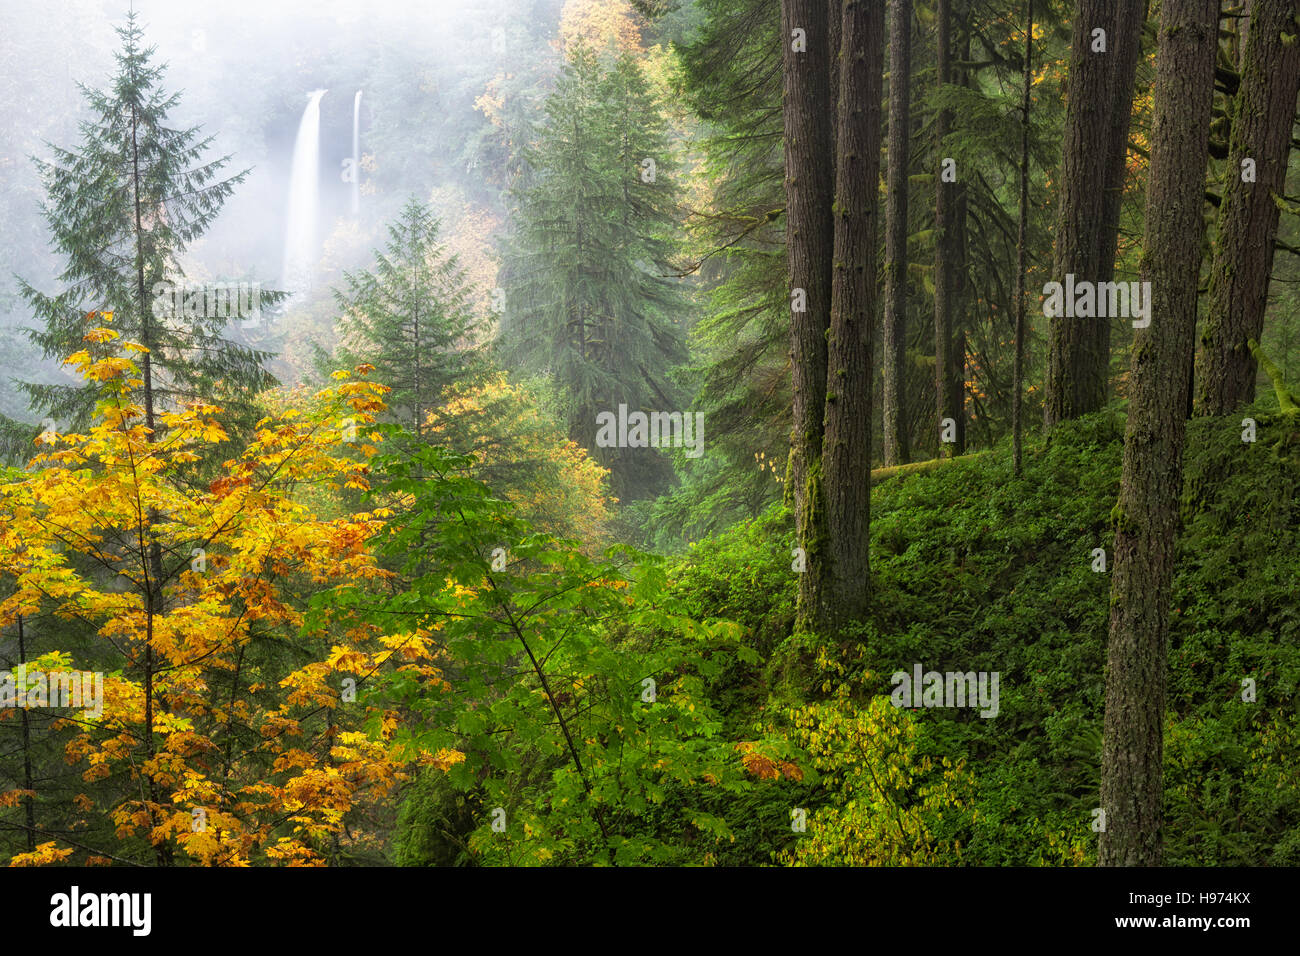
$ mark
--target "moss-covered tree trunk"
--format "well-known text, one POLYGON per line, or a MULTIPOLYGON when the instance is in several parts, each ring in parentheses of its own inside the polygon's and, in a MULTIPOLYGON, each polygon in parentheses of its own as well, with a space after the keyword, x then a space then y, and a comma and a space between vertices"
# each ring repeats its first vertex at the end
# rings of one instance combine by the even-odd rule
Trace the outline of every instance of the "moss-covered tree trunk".
MULTIPOLYGON (((1103 282, 1112 280, 1123 187, 1132 98, 1146 4, 1139 0, 1080 0, 1074 15, 1060 183, 1059 205, 1052 279, 1064 283, 1066 274, 1074 274, 1076 281, 1103 282)), ((1110 318, 1051 318, 1044 416, 1048 430, 1059 422, 1100 409, 1107 399, 1109 360, 1110 318)))
POLYGON ((834 186, 831 141, 829 24, 827 0, 782 0, 783 84, 783 117, 788 266, 791 295, 791 357, 793 390, 791 452, 788 476, 796 518, 797 541, 805 553, 806 570, 800 577, 798 604, 801 622, 808 623, 821 605, 826 541, 826 519, 822 491, 822 455, 833 244, 831 201, 834 186))
POLYGON ((1229 156, 1210 277, 1207 315, 1198 362, 1196 414, 1224 415, 1254 399, 1258 366, 1246 343, 1261 336, 1268 296, 1279 210, 1274 198, 1283 195, 1297 95, 1300 91, 1300 29, 1295 0, 1254 0, 1243 58, 1244 64, 1231 125, 1229 156))
POLYGON ((882 379, 883 456, 887 467, 904 463, 909 459, 908 437, 903 407, 906 340, 908 205, 908 173, 910 154, 910 51, 912 8, 911 0, 890 0, 889 57, 890 88, 889 95, 888 170, 886 220, 882 379))
POLYGON ((1191 374, 1202 232, 1202 207, 1217 43, 1218 0, 1164 0, 1161 16, 1141 277, 1152 284, 1151 326, 1137 331, 1131 373, 1132 396, 1128 414, 1119 502, 1117 508, 1110 612, 1100 806, 1106 814, 1097 857, 1100 865, 1160 865, 1162 850, 1162 770, 1168 619, 1185 436, 1185 402, 1191 374))
POLYGON ((868 606, 869 530, 873 371, 872 352, 876 321, 876 252, 884 25, 884 6, 877 0, 844 0, 834 215, 834 257, 823 454, 827 518, 825 607, 820 622, 829 625, 864 616, 868 606))

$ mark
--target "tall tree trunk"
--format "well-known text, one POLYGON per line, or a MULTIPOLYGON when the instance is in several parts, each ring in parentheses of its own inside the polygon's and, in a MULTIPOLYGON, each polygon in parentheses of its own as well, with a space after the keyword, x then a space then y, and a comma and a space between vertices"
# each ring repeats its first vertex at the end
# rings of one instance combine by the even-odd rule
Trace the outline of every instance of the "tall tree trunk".
MULTIPOLYGON (((1110 126, 1105 148, 1104 168, 1105 182, 1102 198, 1102 213, 1099 221, 1096 282, 1111 282, 1114 277, 1125 187, 1128 179, 1127 160, 1137 62, 1140 58, 1143 27, 1146 21, 1146 0, 1120 0, 1111 48, 1114 59, 1111 81, 1108 122, 1110 126)), ((1110 347, 1113 318, 1086 321, 1088 367, 1096 370, 1097 408, 1105 404, 1109 394, 1110 347)))
POLYGON ((868 607, 869 527, 873 371, 872 352, 876 318, 876 251, 884 26, 884 9, 877 0, 845 0, 843 10, 843 49, 840 76, 834 221, 834 258, 823 454, 828 532, 823 624, 830 626, 864 616, 868 607))
POLYGON ((1250 24, 1254 15, 1253 6, 1253 0, 1242 0, 1240 11, 1240 17, 1237 21, 1238 43, 1236 65, 1239 74, 1244 74, 1245 68, 1245 48, 1248 43, 1250 24))
MULTIPOLYGON (((1078 281, 1105 282, 1112 278, 1123 185, 1133 90, 1145 5, 1137 0, 1080 0, 1073 26, 1060 183, 1060 204, 1052 278, 1063 283, 1068 273, 1078 281), (1096 29, 1104 31, 1105 52, 1101 51, 1096 29)), ((1044 414, 1046 427, 1100 409, 1106 402, 1108 385, 1110 318, 1052 317, 1044 414)))
MULTIPOLYGON (((831 125, 830 130, 830 137, 832 164, 838 155, 838 129, 836 120, 839 110, 838 101, 841 86, 840 73, 843 56, 842 36, 843 18, 842 0, 827 0, 828 67, 829 71, 828 84, 831 125)), ((836 173, 832 165, 831 182, 835 182, 836 173)))
POLYGON ((827 0, 782 0, 783 54, 783 114, 788 268, 792 296, 791 335, 793 418, 788 484, 793 496, 798 544, 805 552, 806 572, 800 575, 798 612, 801 624, 810 623, 821 604, 822 566, 827 545, 822 482, 822 456, 833 243, 831 200, 833 190, 827 0))
POLYGON ((1019 211, 1018 215, 1013 378, 1013 470, 1017 477, 1021 474, 1022 458, 1023 365, 1026 310, 1026 289, 1030 127, 1029 122, 1031 102, 1032 72, 1033 0, 1026 0, 1026 34, 1023 76, 1021 153, 1019 172, 1019 211))
POLYGON ((890 0, 889 67, 890 77, 883 339, 883 433, 885 466, 907 463, 909 456, 907 429, 902 406, 906 341, 908 206, 910 135, 910 51, 912 8, 911 0, 890 0))
POLYGON ((1162 4, 1141 274, 1151 288, 1151 326, 1137 331, 1131 371, 1132 396, 1128 413, 1119 504, 1117 508, 1110 613, 1100 804, 1106 816, 1097 857, 1100 865, 1160 865, 1162 853, 1162 770, 1168 616, 1185 438, 1185 399, 1192 369, 1190 344, 1195 334, 1205 175, 1217 44, 1218 0, 1165 0, 1162 4))
POLYGON ((1254 399, 1258 366, 1246 342, 1262 337, 1279 215, 1275 197, 1283 196, 1297 95, 1300 91, 1300 47, 1296 0, 1255 0, 1230 136, 1230 146, 1223 200, 1218 211, 1217 237, 1210 277, 1207 315, 1198 362, 1196 413, 1206 415, 1226 414, 1254 399), (1254 162, 1254 182, 1242 170, 1246 159, 1254 162))
MULTIPOLYGON (((935 371, 936 429, 942 429, 944 418, 956 420, 957 414, 952 404, 951 378, 954 289, 954 268, 950 238, 955 228, 957 196, 957 182, 944 182, 946 157, 944 142, 950 131, 952 116, 951 110, 939 109, 935 126, 936 170, 934 289, 935 371)), ((950 33, 951 29, 951 0, 937 0, 937 82, 940 93, 951 80, 950 33)), ((940 442, 940 455, 952 455, 954 446, 940 442)))
MULTIPOLYGON (((140 168, 138 138, 139 118, 133 107, 131 123, 132 167, 136 280, 136 304, 141 322, 142 374, 143 408, 149 443, 157 442, 155 395, 152 371, 151 350, 153 346, 150 319, 150 308, 146 293, 143 213, 141 193, 142 176, 140 168)), ((164 613, 163 576, 161 549, 153 530, 158 521, 157 509, 151 507, 141 531, 141 544, 147 543, 148 564, 144 579, 145 630, 143 679, 145 704, 145 736, 147 762, 152 763, 156 753, 154 730, 157 698, 155 684, 154 620, 164 613)), ((152 771, 148 771, 149 816, 152 825, 156 825, 155 806, 158 802, 157 784, 152 771)), ((164 842, 155 846, 155 857, 158 865, 170 865, 172 858, 171 848, 164 842)))
MULTIPOLYGON (((949 370, 949 406, 956 423, 955 436, 956 440, 951 449, 953 454, 959 455, 965 453, 968 421, 965 386, 967 366, 967 323, 971 310, 970 296, 972 285, 969 279, 969 252, 967 234, 968 212, 968 190, 966 182, 959 175, 957 184, 953 184, 953 219, 949 229, 945 230, 943 238, 947 245, 946 259, 951 265, 949 272, 952 284, 950 303, 951 319, 949 370)), ((965 22, 969 14, 969 1, 963 19, 959 63, 970 62, 970 32, 965 22)), ((953 69, 950 63, 950 79, 955 85, 966 87, 970 81, 966 68, 953 69)))

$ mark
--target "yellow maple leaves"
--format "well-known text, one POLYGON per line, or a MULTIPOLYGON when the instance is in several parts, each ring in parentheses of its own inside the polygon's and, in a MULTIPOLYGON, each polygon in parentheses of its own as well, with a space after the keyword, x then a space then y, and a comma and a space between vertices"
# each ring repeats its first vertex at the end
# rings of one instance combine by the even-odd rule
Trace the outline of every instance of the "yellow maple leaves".
POLYGON ((635 10, 627 0, 567 0, 562 10, 559 31, 562 44, 566 52, 584 41, 598 50, 610 48, 622 53, 633 53, 642 51, 642 43, 639 20, 635 10))
POLYGON ((813 766, 831 795, 831 802, 807 818, 807 836, 778 859, 790 865, 932 865, 960 860, 960 846, 953 840, 936 837, 937 823, 972 813, 975 781, 962 762, 944 759, 937 764, 917 752, 917 722, 907 711, 894 707, 887 696, 854 701, 848 682, 840 684, 830 700, 788 710, 787 717, 793 725, 795 741, 808 752, 813 766))
POLYGON ((10 861, 10 867, 40 866, 58 863, 66 859, 75 851, 71 848, 59 848, 54 840, 39 844, 33 852, 15 854, 10 861))
POLYGON ((25 798, 32 798, 36 795, 34 790, 15 789, 0 793, 0 808, 11 808, 18 807, 25 798))
MULTIPOLYGON (((205 865, 247 865, 257 857, 292 866, 322 863, 312 843, 346 834, 345 815, 388 792, 418 763, 449 769, 464 756, 449 750, 409 753, 395 744, 404 714, 389 710, 379 713, 377 740, 360 731, 370 713, 359 703, 340 710, 339 679, 388 667, 409 667, 438 680, 429 630, 393 636, 355 627, 343 642, 306 630, 301 580, 325 585, 386 576, 367 548, 388 513, 320 515, 311 508, 303 489, 365 487, 373 446, 347 443, 338 424, 347 419, 363 434, 383 405, 386 387, 349 373, 299 407, 283 407, 260 421, 252 440, 202 485, 190 479, 205 448, 231 440, 216 406, 201 402, 157 412, 155 431, 145 427, 135 364, 123 354, 97 358, 84 349, 67 360, 87 380, 104 384, 96 424, 85 434, 46 435, 29 471, 0 485, 0 569, 15 585, 0 602, 0 625, 45 610, 81 622, 122 655, 104 682, 102 717, 74 722, 64 754, 89 782, 120 840, 146 834, 152 844, 205 865), (286 672, 276 654, 258 656, 255 681, 247 663, 255 637, 315 649, 321 656, 286 672), (147 683, 142 675, 146 652, 153 666, 147 683)), ((64 861, 75 851, 53 842, 15 858, 16 865, 44 865, 64 861)), ((98 347, 120 340, 117 331, 97 326, 86 337, 98 347)), ((0 795, 0 807, 15 806, 29 793, 12 789, 0 795)), ((76 798, 77 809, 90 813, 96 805, 84 793, 76 798)))

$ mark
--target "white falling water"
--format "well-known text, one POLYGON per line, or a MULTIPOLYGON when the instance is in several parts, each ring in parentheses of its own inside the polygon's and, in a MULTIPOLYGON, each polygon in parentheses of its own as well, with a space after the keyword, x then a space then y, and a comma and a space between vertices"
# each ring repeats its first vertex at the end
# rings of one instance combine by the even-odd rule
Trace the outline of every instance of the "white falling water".
POLYGON ((312 91, 301 119, 294 146, 290 184, 282 288, 293 293, 310 289, 317 251, 317 229, 319 189, 320 100, 327 90, 312 91))
POLYGON ((351 193, 351 213, 354 218, 359 215, 359 178, 360 174, 359 159, 359 115, 362 91, 357 90, 354 99, 352 138, 352 170, 351 193))

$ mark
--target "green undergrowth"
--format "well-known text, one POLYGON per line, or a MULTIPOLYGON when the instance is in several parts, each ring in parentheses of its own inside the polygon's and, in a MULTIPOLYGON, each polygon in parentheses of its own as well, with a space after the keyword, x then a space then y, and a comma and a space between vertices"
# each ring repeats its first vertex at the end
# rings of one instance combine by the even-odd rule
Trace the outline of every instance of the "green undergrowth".
MULTIPOLYGON (((1124 417, 1113 409, 1058 427, 1049 443, 1029 443, 1021 476, 1012 474, 1009 442, 986 454, 879 481, 872 494, 872 618, 839 634, 817 638, 792 634, 796 575, 791 569, 792 529, 788 512, 779 507, 694 546, 671 574, 676 592, 700 619, 725 618, 744 624, 761 662, 731 667, 711 682, 714 699, 737 740, 778 727, 781 708, 813 703, 846 681, 860 700, 890 694, 894 671, 984 671, 1000 673, 999 713, 986 720, 974 709, 917 709, 918 754, 964 760, 977 779, 976 812, 938 823, 961 849, 952 862, 981 865, 1085 864, 1095 861, 1094 809, 1098 803, 1110 574, 1093 571, 1095 547, 1113 560, 1111 514, 1118 496, 1124 417)), ((1294 423, 1260 405, 1234 417, 1189 421, 1183 500, 1169 644, 1165 859, 1168 865, 1300 865, 1300 647, 1300 461, 1279 455, 1294 423), (1243 443, 1241 418, 1257 421, 1257 442, 1243 443), (1245 679, 1254 680, 1256 701, 1242 700, 1245 679)), ((768 788, 771 805, 743 807, 746 819, 777 819, 793 800, 815 809, 838 799, 825 783, 799 787, 784 779, 768 788)), ((758 840, 723 862, 765 862, 800 838, 792 833, 780 846, 758 840)))

